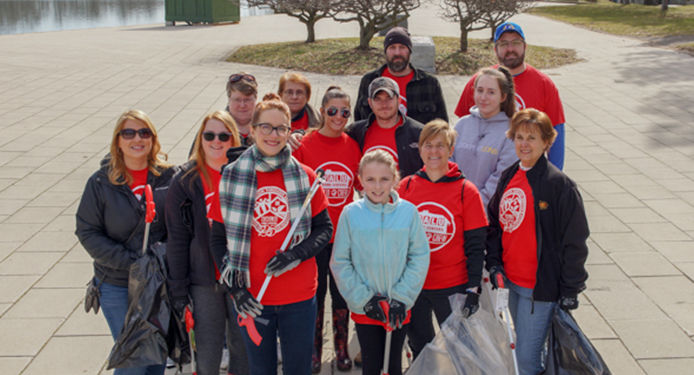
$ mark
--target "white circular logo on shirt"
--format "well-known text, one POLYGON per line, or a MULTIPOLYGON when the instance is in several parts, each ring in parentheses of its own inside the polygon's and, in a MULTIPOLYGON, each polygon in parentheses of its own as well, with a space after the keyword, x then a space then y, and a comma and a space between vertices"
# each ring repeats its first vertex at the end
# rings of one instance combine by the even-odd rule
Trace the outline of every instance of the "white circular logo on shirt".
POLYGON ((257 190, 252 226, 261 237, 271 237, 285 229, 289 223, 288 204, 287 192, 275 186, 266 186, 257 190))
POLYGON ((141 184, 143 185, 138 185, 132 188, 131 190, 132 192, 138 200, 139 201, 140 201, 145 190, 145 184, 141 184))
POLYGON ((452 240, 456 230, 453 214, 444 206, 434 202, 424 202, 417 206, 418 212, 429 242, 430 251, 433 252, 440 250, 452 240))
POLYGON ((526 108, 526 105, 524 100, 516 91, 515 96, 516 111, 517 110, 521 110, 526 108))
POLYGON ((352 189, 354 177, 352 171, 343 164, 335 161, 330 161, 320 165, 317 169, 323 169, 325 173, 324 178, 323 176, 324 181, 322 185, 329 202, 329 206, 341 206, 353 193, 352 189))
POLYGON ((383 150, 387 152, 393 157, 395 162, 398 162, 398 159, 397 152, 391 148, 383 145, 375 145, 365 150, 364 153, 365 154, 371 151, 378 150, 383 150))
POLYGON ((505 232, 511 233, 517 229, 523 221, 525 215, 527 200, 524 191, 519 188, 511 188, 504 192, 501 199, 499 207, 499 220, 505 232))

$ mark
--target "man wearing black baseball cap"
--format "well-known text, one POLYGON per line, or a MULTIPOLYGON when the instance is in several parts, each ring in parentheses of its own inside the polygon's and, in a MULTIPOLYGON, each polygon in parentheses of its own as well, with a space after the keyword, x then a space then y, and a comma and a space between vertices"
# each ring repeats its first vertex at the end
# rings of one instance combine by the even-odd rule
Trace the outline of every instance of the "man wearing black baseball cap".
MULTIPOLYGON (((557 133, 556 139, 548 152, 548 160, 560 169, 563 168, 564 160, 565 138, 564 128, 565 118, 562 104, 557 88, 549 77, 524 61, 526 49, 526 37, 520 25, 512 22, 506 22, 496 27, 494 39, 494 50, 499 63, 494 68, 502 65, 508 68, 514 78, 516 105, 517 109, 533 108, 545 112, 550 118, 557 133)), ((470 109, 474 104, 474 85, 476 74, 466 84, 455 111, 456 116, 463 117, 470 113, 470 109)))
POLYGON ((367 102, 371 112, 368 118, 357 121, 349 126, 345 133, 357 141, 363 154, 373 150, 381 149, 392 155, 397 163, 402 177, 412 174, 421 168, 423 164, 419 154, 418 143, 423 124, 403 114, 399 109, 399 101, 400 97, 398 84, 392 79, 387 77, 376 77, 367 87, 367 102))
POLYGON ((400 99, 399 108, 400 112, 422 123, 426 123, 434 119, 439 118, 448 121, 448 116, 440 85, 435 77, 411 65, 410 58, 412 51, 412 43, 409 32, 404 27, 393 27, 386 35, 384 41, 384 51, 386 59, 386 64, 379 68, 364 75, 361 80, 357 101, 355 105, 355 121, 365 119, 372 113, 368 101, 369 97, 367 91, 370 83, 378 77, 387 77, 393 79, 399 87, 400 99))

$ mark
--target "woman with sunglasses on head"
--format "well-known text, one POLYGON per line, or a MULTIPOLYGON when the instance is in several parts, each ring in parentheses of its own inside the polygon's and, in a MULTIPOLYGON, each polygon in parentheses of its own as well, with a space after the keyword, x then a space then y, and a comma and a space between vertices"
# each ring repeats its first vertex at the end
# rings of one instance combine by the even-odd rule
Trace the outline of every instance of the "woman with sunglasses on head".
POLYGON ((227 162, 226 150, 241 144, 234 119, 227 111, 215 111, 204 118, 195 138, 193 153, 189 161, 181 166, 180 170, 173 178, 166 201, 166 222, 170 233, 167 246, 168 284, 175 311, 182 317, 185 306, 191 303, 195 325, 197 350, 196 369, 198 375, 219 374, 225 335, 225 330, 230 354, 227 370, 230 375, 248 374, 248 363, 244 346, 233 312, 233 305, 225 288, 217 282, 217 267, 210 251, 209 242, 211 220, 208 219, 208 212, 213 204, 218 204, 218 189, 222 166, 227 162))
MULTIPOLYGON (((329 205, 328 209, 333 226, 336 227, 343 208, 352 201, 361 152, 357 143, 343 131, 351 114, 349 97, 340 87, 330 86, 324 95, 320 110, 322 122, 319 128, 308 133, 303 139, 300 147, 294 151, 293 156, 299 161, 314 169, 322 169, 325 173, 323 188, 328 198, 329 205)), ((329 268, 329 263, 332 253, 334 235, 329 244, 316 257, 318 268, 317 313, 312 364, 312 373, 320 373, 323 339, 323 317, 325 297, 328 287, 328 277, 332 304, 333 334, 337 368, 341 371, 349 371, 353 365, 348 352, 348 333, 349 311, 345 302, 338 290, 329 268)))
POLYGON ((299 211, 317 177, 312 169, 300 163, 292 157, 287 142, 290 132, 290 109, 274 94, 268 94, 255 108, 251 131, 255 143, 232 163, 224 168, 219 187, 220 209, 211 211, 213 220, 211 244, 215 257, 224 254, 224 267, 220 270, 222 280, 228 287, 234 301, 236 313, 242 318, 255 318, 255 326, 262 339, 259 345, 254 344, 246 326, 241 328, 249 359, 250 373, 260 375, 277 374, 277 336, 279 335, 283 361, 283 373, 287 375, 304 375, 310 373, 316 309, 317 271, 315 257, 329 242, 332 235, 332 226, 327 209, 328 203, 323 189, 319 187, 303 215, 299 217, 299 211), (256 299, 267 275, 272 277, 260 304, 256 299), (297 226, 291 237, 286 251, 278 252, 295 221, 297 226))
POLYGON ((304 132, 310 128, 317 128, 321 123, 320 116, 316 110, 308 103, 311 95, 311 84, 305 76, 299 73, 293 72, 287 72, 280 77, 278 93, 282 101, 287 104, 291 112, 291 126, 292 132, 297 131, 304 132))
MULTIPOLYGON (((76 215, 76 234, 82 245, 94 260, 94 282, 100 293, 100 305, 115 342, 123 328, 128 307, 128 282, 130 265, 141 256, 145 229, 145 208, 144 191, 147 184, 151 185, 157 212, 149 231, 149 244, 166 240, 167 232, 164 219, 166 194, 175 169, 165 162, 166 155, 162 153, 156 130, 148 116, 139 110, 131 110, 122 114, 115 127, 110 148, 110 157, 104 160, 102 167, 88 179, 76 215)), ((164 373, 165 367, 163 363, 144 367, 115 369, 114 375, 156 375, 164 373)))
POLYGON ((255 105, 257 100, 257 85, 256 78, 252 75, 245 72, 239 72, 229 76, 226 86, 226 91, 228 99, 228 103, 226 110, 230 113, 234 120, 239 133, 242 145, 249 146, 252 142, 250 135, 251 122, 255 105))

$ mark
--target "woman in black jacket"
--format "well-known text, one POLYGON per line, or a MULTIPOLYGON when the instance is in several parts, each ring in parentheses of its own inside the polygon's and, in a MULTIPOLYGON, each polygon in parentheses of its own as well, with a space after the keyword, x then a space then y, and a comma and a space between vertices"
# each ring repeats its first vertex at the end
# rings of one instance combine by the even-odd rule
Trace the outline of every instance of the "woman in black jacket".
MULTIPOLYGON (((138 110, 130 110, 120 117, 114 130, 110 150, 110 156, 103 162, 103 166, 88 179, 76 216, 76 233, 82 245, 94 260, 95 284, 99 286, 101 307, 115 341, 123 328, 128 305, 128 277, 130 265, 141 255, 145 229, 144 188, 147 183, 152 186, 157 213, 150 227, 149 244, 166 240, 167 233, 164 218, 164 205, 169 183, 175 170, 163 160, 167 157, 162 153, 156 130, 146 114, 138 110)), ((138 368, 116 369, 114 375, 164 374, 164 368, 162 364, 138 368)))
POLYGON ((534 109, 526 109, 514 114, 507 135, 514 143, 519 160, 502 173, 496 191, 488 206, 489 226, 487 241, 487 267, 495 287, 498 274, 503 276, 510 291, 509 305, 517 337, 517 358, 521 374, 537 374, 543 370, 540 357, 553 311, 556 305, 563 309, 570 310, 578 307, 577 295, 584 289, 587 276, 584 265, 588 254, 586 243, 589 234, 588 225, 581 196, 575 183, 547 160, 545 155, 556 135, 549 117, 544 113, 534 109))
POLYGON ((249 373, 245 349, 236 321, 233 317, 233 304, 225 288, 216 281, 217 269, 209 248, 210 220, 206 217, 210 206, 218 201, 217 193, 222 167, 227 161, 226 150, 240 144, 238 132, 233 118, 225 111, 217 111, 204 118, 195 138, 193 152, 189 161, 181 166, 181 170, 174 176, 166 202, 166 222, 170 233, 167 246, 168 282, 175 310, 181 312, 192 297, 193 315, 195 321, 197 352, 197 373, 201 375, 218 374, 226 329, 230 354, 227 372, 237 375, 249 373))

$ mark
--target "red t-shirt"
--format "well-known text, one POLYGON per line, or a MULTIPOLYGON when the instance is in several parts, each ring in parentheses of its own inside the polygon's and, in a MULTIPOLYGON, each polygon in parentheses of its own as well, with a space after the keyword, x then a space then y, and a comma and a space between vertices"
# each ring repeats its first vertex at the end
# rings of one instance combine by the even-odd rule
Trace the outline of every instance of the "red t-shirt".
POLYGON ((209 224, 212 224, 213 219, 210 215, 210 212, 219 210, 221 212, 219 205, 218 190, 219 192, 219 184, 221 177, 221 172, 217 171, 205 164, 205 168, 210 178, 211 185, 210 183, 209 187, 202 175, 200 177, 203 186, 203 190, 205 195, 205 202, 206 212, 208 216, 209 224))
MULTIPOLYGON (((516 110, 521 110, 527 108, 534 108, 544 112, 548 115, 554 126, 565 123, 565 118, 563 108, 557 88, 549 77, 528 64, 526 64, 526 69, 521 73, 514 77, 516 105, 516 110)), ((468 82, 463 91, 456 108, 455 114, 460 117, 469 114, 469 109, 475 105, 474 100, 474 85, 475 75, 468 82)), ((499 67, 495 64, 494 69, 499 67)))
POLYGON ((127 170, 133 178, 132 182, 129 186, 131 190, 137 199, 140 201, 144 193, 147 182, 148 168, 145 168, 141 170, 135 170, 127 169, 127 170))
MULTIPOLYGON (((321 134, 317 131, 311 131, 302 141, 301 145, 293 152, 293 156, 300 162, 316 170, 323 169, 325 173, 323 187, 328 200, 328 210, 334 229, 337 228, 339 217, 344 207, 353 201, 354 187, 358 185, 357 180, 357 175, 361 152, 357 142, 344 133, 337 137, 328 137, 321 134)), ((334 241, 335 230, 331 241, 334 241)))
MULTIPOLYGON (((467 283, 468 279, 466 259, 464 252, 464 232, 488 226, 486 215, 479 192, 473 183, 460 179, 449 182, 441 182, 435 183, 415 174, 402 180, 397 191, 400 197, 416 205, 426 233, 430 249, 430 265, 423 289, 431 290, 448 288, 467 283)), ((454 177, 461 176, 456 163, 449 162, 449 172, 447 176, 454 177)))
POLYGON ((375 119, 367 131, 365 136, 363 148, 363 154, 364 154, 377 149, 381 149, 387 152, 393 156, 396 163, 398 162, 398 158, 397 147, 395 137, 395 132, 398 127, 402 125, 403 121, 401 116, 399 120, 395 126, 386 129, 378 125, 378 121, 375 119))
POLYGON ((509 280, 522 287, 529 288, 534 288, 536 280, 537 264, 537 245, 534 200, 531 188, 528 182, 526 172, 519 168, 507 186, 501 198, 499 205, 499 222, 503 232, 502 236, 503 258, 504 269, 509 280))
MULTIPOLYGON (((385 327, 385 323, 377 320, 372 319, 368 317, 364 314, 358 314, 351 312, 350 316, 353 321, 358 324, 379 325, 385 327)), ((410 324, 411 312, 409 309, 406 314, 406 317, 403 324, 410 324)))
POLYGON ((302 113, 301 117, 294 119, 292 119, 291 128, 292 131, 301 129, 302 130, 307 130, 309 126, 308 112, 305 108, 302 112, 302 113))
POLYGON ((403 115, 407 115, 407 86, 409 82, 413 79, 414 75, 414 69, 408 75, 400 77, 391 74, 388 68, 383 70, 382 76, 390 78, 394 80, 398 84, 399 92, 399 110, 403 115))

